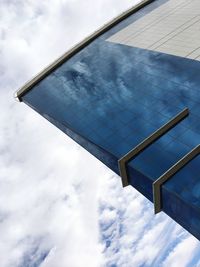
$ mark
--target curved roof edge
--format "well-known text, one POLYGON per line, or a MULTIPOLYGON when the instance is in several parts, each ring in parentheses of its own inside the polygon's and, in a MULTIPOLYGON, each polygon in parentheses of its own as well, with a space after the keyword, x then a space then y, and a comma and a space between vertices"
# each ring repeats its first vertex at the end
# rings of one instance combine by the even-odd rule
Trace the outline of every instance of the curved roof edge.
POLYGON ((15 93, 15 96, 21 103, 23 95, 33 88, 34 86, 47 76, 58 67, 63 64, 66 60, 70 58, 81 50, 89 44, 98 37, 125 19, 145 6, 149 4, 155 0, 144 0, 139 3, 133 7, 124 12, 106 24, 98 30, 70 49, 69 51, 65 53, 42 71, 32 79, 29 81, 21 88, 15 93))

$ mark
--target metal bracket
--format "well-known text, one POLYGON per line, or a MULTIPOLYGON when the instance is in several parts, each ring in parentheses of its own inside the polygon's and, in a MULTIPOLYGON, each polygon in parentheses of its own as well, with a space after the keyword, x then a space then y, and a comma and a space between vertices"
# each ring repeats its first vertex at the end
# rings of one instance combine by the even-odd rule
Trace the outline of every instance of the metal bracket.
POLYGON ((167 171, 156 180, 153 184, 153 192, 154 204, 154 208, 155 214, 159 213, 161 211, 162 207, 161 192, 161 188, 162 184, 169 180, 175 174, 182 168, 187 164, 199 154, 200 154, 200 145, 198 145, 175 164, 167 171))
POLYGON ((122 181, 123 187, 130 185, 129 184, 128 177, 126 167, 127 163, 135 157, 145 149, 158 139, 172 128, 187 116, 189 115, 189 110, 190 109, 186 108, 177 115, 156 131, 139 144, 120 159, 119 159, 118 163, 121 179, 122 177, 122 181))

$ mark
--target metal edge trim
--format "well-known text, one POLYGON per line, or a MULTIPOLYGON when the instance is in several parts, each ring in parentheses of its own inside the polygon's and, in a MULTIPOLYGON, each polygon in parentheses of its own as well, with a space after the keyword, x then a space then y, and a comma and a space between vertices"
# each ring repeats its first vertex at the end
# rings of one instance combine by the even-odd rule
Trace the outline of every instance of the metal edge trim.
POLYGON ((142 8, 147 5, 155 1, 156 0, 144 0, 140 3, 139 3, 133 7, 124 12, 109 22, 79 43, 73 47, 67 52, 65 53, 42 71, 32 79, 26 83, 23 87, 16 91, 15 96, 20 102, 23 100, 21 99, 24 94, 30 90, 38 83, 47 76, 58 67, 63 64, 63 63, 81 50, 89 44, 98 37, 122 21, 142 8))
POLYGON ((153 192, 154 206, 154 210, 155 214, 159 213, 162 209, 162 201, 161 190, 161 186, 167 181, 181 169, 197 156, 199 153, 200 155, 200 145, 197 145, 196 147, 187 154, 175 164, 167 171, 156 180, 153 184, 153 192))
POLYGON ((120 175, 122 179, 122 183, 123 187, 125 187, 129 185, 128 176, 126 168, 127 161, 128 162, 135 157, 140 153, 146 148, 163 135, 187 116, 189 115, 189 110, 190 109, 186 108, 178 114, 173 118, 148 137, 134 148, 126 154, 120 159, 119 158, 118 163, 120 175))

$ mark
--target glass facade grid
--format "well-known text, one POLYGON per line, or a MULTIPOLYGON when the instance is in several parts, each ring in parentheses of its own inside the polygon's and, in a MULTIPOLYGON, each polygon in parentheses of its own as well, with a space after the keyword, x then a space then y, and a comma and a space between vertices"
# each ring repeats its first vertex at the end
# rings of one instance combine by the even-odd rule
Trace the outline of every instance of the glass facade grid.
MULTIPOLYGON (((194 147, 200 143, 200 92, 199 88, 200 80, 200 62, 193 60, 139 48, 108 42, 108 37, 129 23, 145 15, 151 10, 167 1, 157 0, 150 5, 98 38, 62 65, 23 96, 23 100, 41 114, 67 133, 69 129, 77 134, 82 138, 79 143, 111 168, 118 173, 117 161, 128 152, 185 108, 189 107, 190 115, 150 146, 128 164, 128 168, 130 183, 143 194, 152 201, 152 182, 166 171, 194 147)), ((200 188, 199 175, 200 157, 197 157, 163 185, 163 207, 164 211, 200 239, 200 234, 197 230, 196 222, 200 222, 200 188), (175 201, 171 203, 164 203, 166 201, 175 201), (180 213, 185 208, 185 214, 180 213)))

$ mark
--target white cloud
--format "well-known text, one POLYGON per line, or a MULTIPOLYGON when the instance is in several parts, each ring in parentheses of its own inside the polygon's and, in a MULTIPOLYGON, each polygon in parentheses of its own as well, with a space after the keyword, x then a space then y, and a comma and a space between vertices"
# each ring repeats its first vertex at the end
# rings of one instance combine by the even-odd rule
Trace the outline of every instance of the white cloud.
POLYGON ((115 176, 112 176, 106 184, 103 191, 104 193, 101 199, 102 211, 100 215, 100 219, 102 231, 102 237, 107 244, 107 248, 105 248, 105 266, 111 266, 113 265, 126 267, 139 266, 162 266, 166 256, 169 252, 174 247, 174 243, 180 243, 182 236, 188 237, 188 234, 179 226, 168 217, 162 213, 156 216, 153 213, 153 205, 133 189, 131 187, 124 189, 122 189, 115 176))
POLYGON ((173 267, 180 266, 184 267, 189 266, 188 264, 190 263, 193 258, 194 257, 196 248, 199 247, 199 241, 190 236, 178 244, 177 245, 170 253, 163 265, 163 267, 167 267, 169 266, 173 267))
POLYGON ((181 255, 183 249, 185 257, 180 263, 187 264, 187 256, 190 260, 198 251, 197 242, 163 214, 155 217, 153 213, 152 205, 132 188, 122 189, 120 178, 115 175, 104 166, 53 126, 25 105, 15 102, 13 98, 14 91, 24 82, 46 65, 105 22, 130 6, 137 1, 104 0, 98 1, 60 0, 30 1, 1 1, 0 10, 0 54, 1 58, 0 67, 0 104, 1 108, 0 119, 1 130, 0 135, 0 267, 24 266, 39 266, 39 262, 45 259, 40 267, 77 267, 81 266, 96 267, 105 266, 136 267, 141 265, 150 266, 165 266, 169 262, 173 267, 178 261, 176 255, 181 255), (189 240, 190 249, 186 250, 186 240, 189 240))

